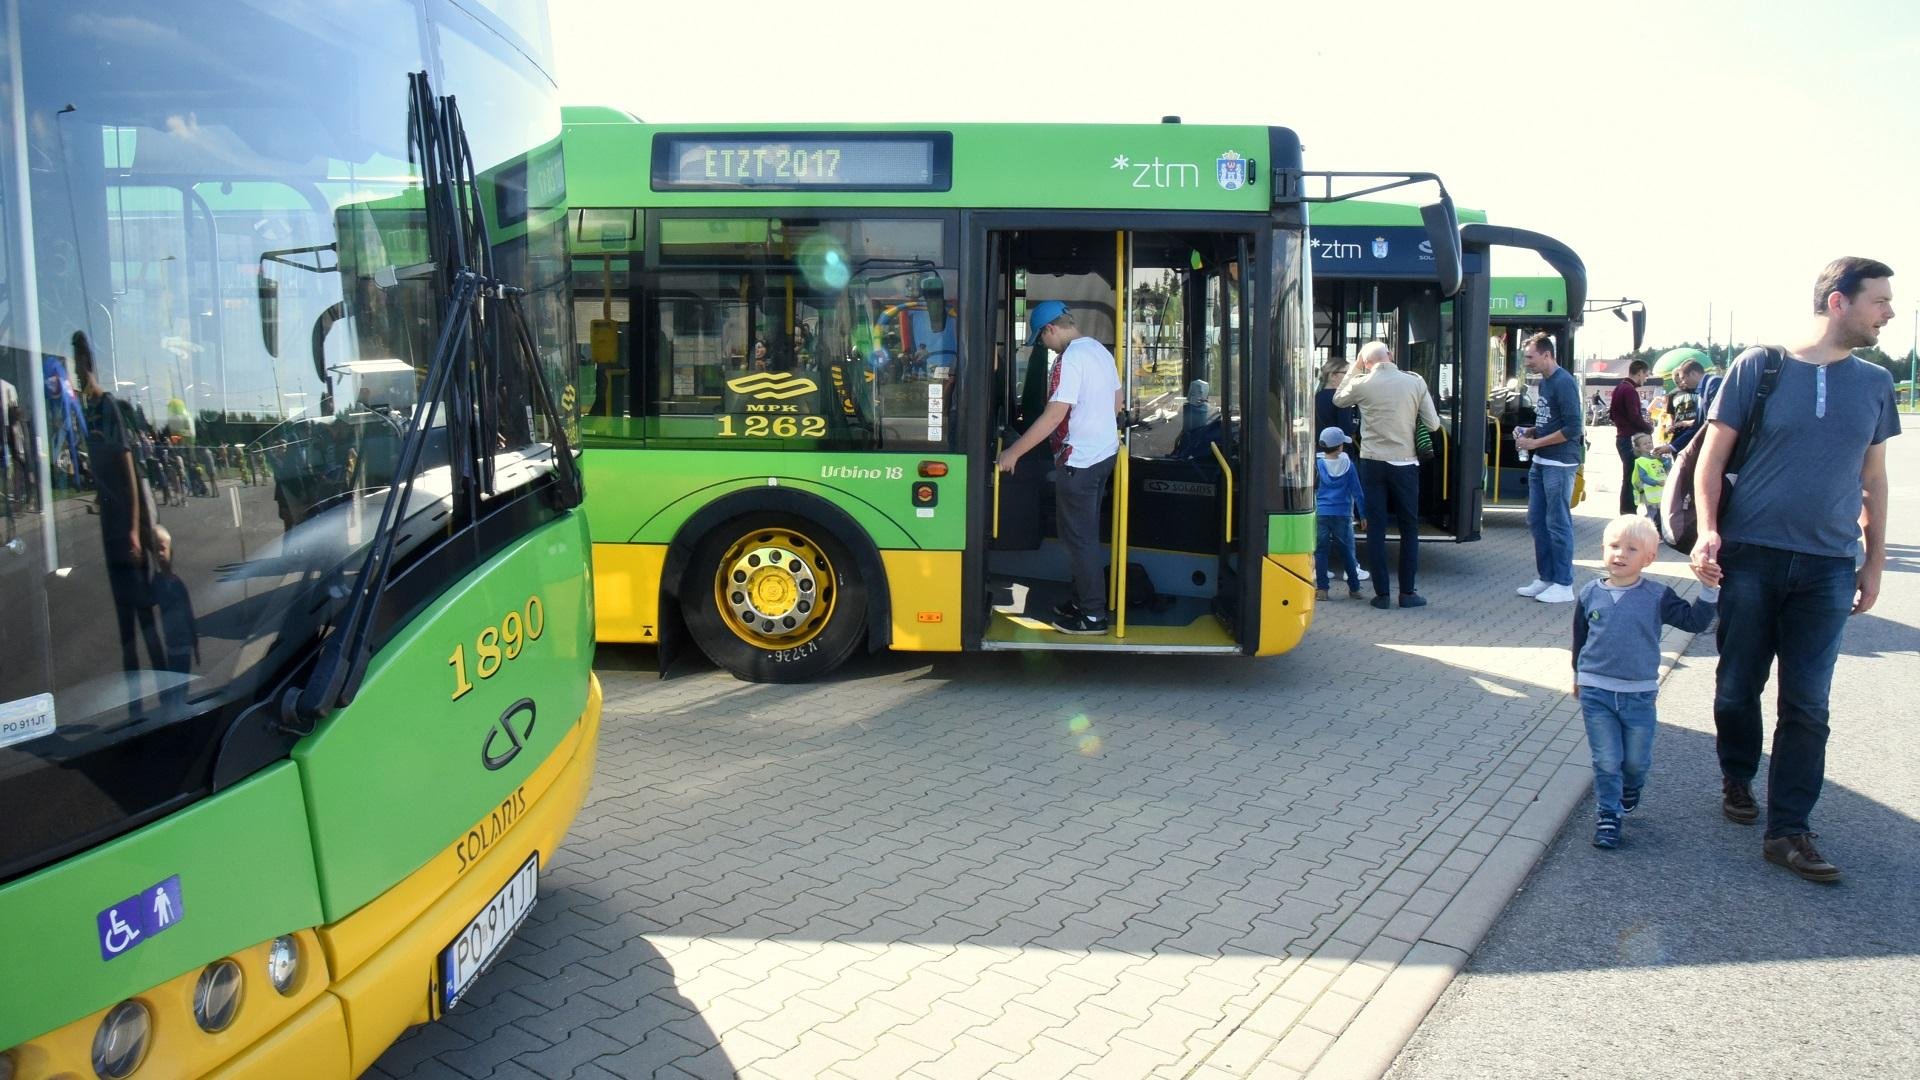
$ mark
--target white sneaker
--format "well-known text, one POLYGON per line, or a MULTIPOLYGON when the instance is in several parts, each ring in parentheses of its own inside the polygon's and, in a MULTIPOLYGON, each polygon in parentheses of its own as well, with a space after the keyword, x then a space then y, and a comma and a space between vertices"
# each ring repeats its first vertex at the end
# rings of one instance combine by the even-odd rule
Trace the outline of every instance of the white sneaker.
POLYGON ((1366 581, 1370 580, 1370 575, 1366 569, 1362 568, 1358 568, 1357 571, 1358 580, 1362 581, 1366 581))
POLYGON ((1524 597, 1536 598, 1552 587, 1552 583, 1535 578, 1530 584, 1516 589, 1517 594, 1524 597))
POLYGON ((1534 598, 1540 602, 1554 604, 1572 602, 1576 599, 1576 595, 1570 585, 1554 584, 1540 592, 1534 598))

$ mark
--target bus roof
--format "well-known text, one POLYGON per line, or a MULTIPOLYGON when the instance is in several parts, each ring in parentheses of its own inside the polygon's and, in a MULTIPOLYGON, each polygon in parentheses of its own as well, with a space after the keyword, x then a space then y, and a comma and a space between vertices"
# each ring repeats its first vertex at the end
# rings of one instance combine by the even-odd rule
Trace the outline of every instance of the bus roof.
POLYGON ((640 207, 863 206, 1268 212, 1274 167, 1299 168, 1299 140, 1287 128, 1172 124, 647 124, 617 109, 582 105, 563 109, 569 200, 575 207, 640 207), (932 159, 951 170, 924 180, 868 183, 854 177, 823 178, 817 170, 844 158, 850 167, 858 156, 871 176, 884 176, 904 158, 932 159), (801 151, 807 149, 806 179, 782 171, 801 151), (743 164, 755 174, 743 179, 734 175, 743 164))
MULTIPOLYGON (((1342 225, 1388 227, 1419 227, 1423 225, 1418 206, 1401 203, 1359 199, 1350 199, 1336 202, 1314 204, 1310 212, 1310 219, 1316 225, 1342 225)), ((1463 208, 1457 208, 1457 220, 1462 223, 1487 223, 1485 211, 1463 208)))

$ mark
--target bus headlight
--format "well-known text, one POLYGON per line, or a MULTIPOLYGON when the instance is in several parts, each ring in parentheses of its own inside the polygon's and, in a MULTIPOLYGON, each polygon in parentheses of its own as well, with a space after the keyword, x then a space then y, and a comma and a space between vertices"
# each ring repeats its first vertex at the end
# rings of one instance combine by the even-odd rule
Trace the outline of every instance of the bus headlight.
POLYGON ((127 1000, 114 1007, 101 1022, 92 1045, 91 1063, 97 1075, 104 1080, 119 1080, 130 1075, 140 1066, 149 1047, 149 1038, 152 1026, 151 1017, 146 1007, 136 1000, 127 1000))
POLYGON ((232 1022, 240 1005, 243 986, 243 973, 238 963, 230 959, 223 959, 208 966, 203 970, 196 984, 193 1002, 194 1019, 201 1029, 210 1034, 225 1030, 232 1022))
POLYGON ((275 990, 283 995, 291 994, 296 986, 300 964, 299 950, 297 940, 288 934, 274 939, 269 948, 267 960, 267 971, 269 979, 275 990))

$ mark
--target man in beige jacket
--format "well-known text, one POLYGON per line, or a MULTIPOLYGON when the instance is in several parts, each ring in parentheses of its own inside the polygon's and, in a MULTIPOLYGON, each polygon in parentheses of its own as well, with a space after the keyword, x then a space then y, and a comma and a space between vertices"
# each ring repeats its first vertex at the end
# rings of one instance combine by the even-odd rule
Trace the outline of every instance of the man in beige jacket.
POLYGON ((1359 466, 1367 521, 1367 554, 1375 595, 1371 603, 1377 609, 1391 608, 1391 582, 1386 559, 1385 525, 1390 512, 1399 529, 1399 607, 1423 607, 1427 601, 1416 592, 1419 518, 1419 463, 1416 447, 1416 423, 1424 423, 1429 430, 1441 430, 1441 422, 1425 380, 1416 374, 1401 371, 1392 360, 1392 351, 1383 341, 1366 342, 1333 398, 1335 406, 1358 406, 1361 419, 1361 446, 1359 466))

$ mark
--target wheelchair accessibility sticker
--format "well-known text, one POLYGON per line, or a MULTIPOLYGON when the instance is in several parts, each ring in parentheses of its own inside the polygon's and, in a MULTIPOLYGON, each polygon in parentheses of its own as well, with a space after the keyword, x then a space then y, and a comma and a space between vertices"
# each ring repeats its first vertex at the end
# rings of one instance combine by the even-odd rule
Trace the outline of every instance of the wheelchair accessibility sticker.
POLYGON ((102 960, 111 960, 178 923, 184 914, 179 876, 175 875, 97 914, 97 927, 102 960))

